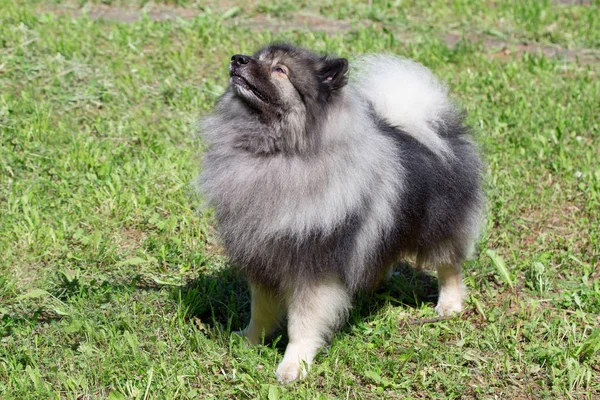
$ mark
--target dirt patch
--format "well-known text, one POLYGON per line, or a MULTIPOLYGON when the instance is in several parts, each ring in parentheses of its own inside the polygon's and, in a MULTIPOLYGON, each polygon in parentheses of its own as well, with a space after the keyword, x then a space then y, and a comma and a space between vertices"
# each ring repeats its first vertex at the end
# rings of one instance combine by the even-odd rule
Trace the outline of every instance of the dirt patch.
MULTIPOLYGON (((515 55, 520 55, 527 53, 540 54, 550 58, 558 57, 571 61, 578 60, 583 63, 591 63, 600 61, 600 51, 593 49, 567 49, 556 46, 547 46, 534 43, 528 43, 510 42, 473 36, 465 38, 474 42, 482 42, 486 49, 489 49, 493 57, 499 58, 504 60, 509 59, 515 55)), ((448 34, 444 36, 444 41, 449 48, 454 48, 462 40, 462 36, 457 34, 448 34)))
MULTIPOLYGON (((57 15, 67 15, 73 18, 77 18, 86 15, 93 20, 100 20, 123 23, 134 23, 145 17, 153 21, 160 21, 173 20, 178 18, 187 19, 194 18, 204 13, 199 9, 179 7, 166 5, 154 5, 147 7, 119 7, 100 4, 88 5, 82 8, 72 5, 68 5, 44 7, 37 9, 41 13, 51 13, 57 15)), ((250 17, 226 21, 226 23, 236 24, 241 27, 257 32, 267 30, 278 32, 292 30, 309 30, 330 33, 335 33, 352 30, 352 24, 348 21, 328 19, 317 14, 307 13, 298 13, 289 18, 275 18, 262 14, 257 14, 250 17)), ((219 11, 227 12, 228 8, 219 4, 219 11)))
POLYGON ((40 8, 39 11, 43 13, 50 13, 58 15, 67 15, 76 18, 86 15, 93 20, 103 20, 115 22, 130 23, 137 22, 145 16, 151 20, 156 21, 172 20, 178 18, 190 19, 202 14, 202 10, 198 9, 178 7, 165 5, 154 5, 150 7, 118 7, 101 4, 88 5, 81 8, 74 6, 65 5, 61 6, 48 6, 40 8))
MULTIPOLYGON (((153 21, 160 21, 173 20, 178 18, 187 19, 194 18, 204 13, 201 9, 179 7, 166 5, 155 5, 144 7, 120 7, 101 4, 88 5, 81 8, 74 5, 48 6, 37 9, 41 13, 51 13, 57 15, 66 15, 76 18, 86 15, 93 20, 102 20, 111 22, 134 23, 145 17, 153 21)), ((335 33, 352 30, 352 24, 348 21, 328 19, 317 14, 307 13, 297 13, 289 18, 273 18, 263 14, 258 14, 245 18, 226 21, 254 31, 270 30, 275 31, 300 30, 314 30, 329 33, 335 33)), ((218 10, 227 13, 228 8, 221 4, 218 10)))
MULTIPOLYGON (((76 18, 86 14, 90 19, 124 23, 133 23, 143 18, 147 18, 154 21, 174 20, 178 18, 189 19, 201 15, 204 11, 198 8, 189 8, 166 5, 159 5, 153 4, 142 7, 120 7, 101 4, 88 4, 81 8, 76 5, 63 4, 59 6, 47 6, 37 9, 41 13, 52 13, 58 15, 66 15, 76 18)), ((279 32, 293 30, 305 30, 323 32, 330 34, 336 34, 348 32, 360 26, 372 26, 375 22, 368 20, 351 21, 329 19, 318 14, 307 12, 299 12, 285 18, 277 18, 262 14, 245 14, 240 18, 226 18, 225 23, 249 29, 254 32, 268 31, 279 32)), ((572 61, 578 61, 584 64, 596 63, 600 62, 600 52, 596 49, 568 49, 557 46, 549 46, 536 43, 511 42, 471 35, 464 38, 470 41, 482 43, 492 56, 504 60, 527 53, 541 54, 547 57, 557 57, 572 61)), ((464 37, 458 34, 447 34, 442 38, 449 48, 455 48, 464 37)), ((217 4, 213 10, 226 14, 235 7, 227 4, 217 4)), ((589 1, 575 0, 561 0, 560 3, 569 4, 589 4, 589 1)), ((410 36, 396 33, 397 37, 404 41, 410 41, 410 36)), ((249 1, 244 6, 250 10, 254 9, 255 5, 249 1)), ((239 12, 244 11, 241 7, 239 12)))
POLYGON ((137 229, 133 228, 123 228, 120 233, 115 239, 117 243, 119 250, 120 254, 128 254, 133 252, 137 249, 141 247, 147 237, 147 233, 137 229))
POLYGON ((519 219, 519 224, 524 233, 521 236, 521 246, 526 248, 535 249, 541 246, 539 242, 546 236, 550 236, 556 238, 553 243, 560 243, 560 247, 569 245, 576 254, 592 254, 592 243, 588 240, 590 231, 586 228, 578 229, 574 229, 573 221, 576 221, 584 217, 584 206, 570 202, 566 202, 555 207, 548 208, 548 209, 531 206, 523 210, 519 219))
POLYGON ((316 14, 303 13, 294 15, 294 17, 286 20, 274 18, 261 14, 252 17, 241 22, 240 26, 244 27, 256 32, 268 30, 278 32, 292 30, 306 30, 323 32, 333 34, 350 31, 353 29, 352 23, 344 20, 332 20, 316 14))
POLYGON ((572 5, 591 5, 591 0, 553 0, 553 3, 557 4, 572 5))
POLYGON ((101 7, 96 7, 88 12, 88 16, 92 19, 100 19, 131 23, 140 19, 145 15, 150 19, 154 21, 172 20, 178 18, 192 18, 202 13, 200 10, 174 7, 153 7, 149 10, 131 9, 117 9, 106 6, 101 7))

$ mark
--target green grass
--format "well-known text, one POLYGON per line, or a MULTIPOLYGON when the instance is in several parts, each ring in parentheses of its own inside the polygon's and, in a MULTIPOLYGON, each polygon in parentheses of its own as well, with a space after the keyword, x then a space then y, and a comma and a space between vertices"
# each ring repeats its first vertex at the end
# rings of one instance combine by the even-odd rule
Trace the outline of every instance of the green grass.
MULTIPOLYGON (((600 397, 600 105, 600 3, 567 5, 544 1, 373 1, 372 6, 348 0, 323 2, 243 3, 239 10, 189 1, 164 2, 195 10, 196 17, 158 22, 148 16, 130 23, 92 19, 93 4, 0 0, 0 389, 0 399, 301 398, 594 398, 600 397), (459 318, 435 322, 436 280, 430 275, 403 269, 388 287, 358 299, 349 322, 317 358, 314 370, 305 381, 279 388, 272 374, 282 355, 286 337, 249 349, 229 333, 249 320, 248 292, 241 278, 231 273, 216 240, 210 211, 198 213, 200 202, 192 190, 201 144, 193 138, 194 121, 210 108, 227 83, 226 65, 232 53, 251 51, 270 40, 289 40, 321 52, 329 51, 350 57, 364 52, 387 51, 418 59, 446 81, 468 114, 487 161, 488 224, 476 258, 464 267, 470 294, 466 312, 459 318), (327 35, 315 29, 277 32, 254 23, 262 14, 291 21, 299 14, 352 21, 350 29, 327 35), (519 49, 524 42, 533 47, 568 49, 576 56, 551 58, 519 49), (485 46, 489 38, 506 42, 506 52, 485 46), (78 10, 82 4, 88 15, 57 13, 63 7, 78 10), (462 37, 456 46, 448 47, 446 35, 462 37)), ((104 1, 112 7, 153 6, 143 1, 104 1)))

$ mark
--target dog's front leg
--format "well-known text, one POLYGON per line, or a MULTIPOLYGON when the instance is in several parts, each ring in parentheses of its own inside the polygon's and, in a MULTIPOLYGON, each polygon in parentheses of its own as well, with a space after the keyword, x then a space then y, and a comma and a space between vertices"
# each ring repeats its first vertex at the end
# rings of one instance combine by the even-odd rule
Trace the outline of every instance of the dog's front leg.
POLYGON ((327 277, 327 278, 301 284, 286 296, 288 312, 288 330, 289 342, 283 359, 276 371, 278 381, 283 384, 305 377, 319 348, 328 340, 333 332, 344 319, 350 306, 351 297, 342 281, 336 277, 327 277))

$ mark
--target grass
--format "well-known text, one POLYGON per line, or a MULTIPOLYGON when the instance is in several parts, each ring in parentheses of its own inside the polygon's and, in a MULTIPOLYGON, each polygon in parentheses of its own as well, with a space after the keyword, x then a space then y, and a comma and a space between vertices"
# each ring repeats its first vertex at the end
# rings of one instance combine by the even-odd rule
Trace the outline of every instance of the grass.
POLYGON ((0 0, 0 357, 0 399, 317 398, 596 398, 600 397, 600 150, 600 61, 600 3, 570 5, 547 1, 373 1, 370 6, 349 0, 285 2, 275 7, 266 2, 246 2, 238 8, 182 1, 157 4, 138 1, 77 2, 0 0), (467 112, 487 161, 488 224, 476 258, 464 267, 470 295, 465 314, 452 320, 435 320, 436 281, 431 275, 402 268, 389 287, 359 298, 348 323, 318 357, 313 371, 305 381, 286 387, 277 386, 273 373, 287 340, 282 336, 263 346, 248 348, 229 334, 249 320, 248 294, 242 279, 231 272, 214 236, 210 209, 198 214, 199 202, 191 187, 198 165, 198 144, 192 132, 198 115, 209 110, 227 83, 226 68, 230 54, 248 52, 271 40, 289 40, 321 52, 330 51, 347 57, 366 52, 387 51, 418 59, 446 81, 467 112), (318 29, 274 30, 269 24, 305 16, 334 25, 339 18, 352 23, 337 33, 322 33, 318 29), (94 9, 143 6, 147 16, 127 22, 95 18, 94 9), (157 21, 151 10, 172 7, 194 11, 192 17, 157 21), (544 56, 544 49, 559 50, 556 57, 544 56))

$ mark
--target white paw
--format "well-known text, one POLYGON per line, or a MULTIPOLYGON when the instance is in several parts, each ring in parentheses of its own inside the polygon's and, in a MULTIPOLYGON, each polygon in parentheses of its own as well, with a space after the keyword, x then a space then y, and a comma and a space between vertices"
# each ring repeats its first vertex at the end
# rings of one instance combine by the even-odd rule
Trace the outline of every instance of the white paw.
POLYGON ((459 302, 459 304, 440 304, 436 305, 435 310, 438 315, 443 316, 449 316, 455 313, 458 314, 462 312, 462 306, 459 302))
POLYGON ((455 298, 444 298, 440 296, 438 303, 435 308, 438 315, 443 316, 449 316, 454 313, 458 314, 462 312, 463 309, 462 304, 462 299, 458 296, 455 298))
POLYGON ((282 362, 278 367, 276 371, 276 375, 277 379, 280 384, 287 384, 297 380, 302 379, 306 376, 306 372, 299 363, 291 362, 282 362))

